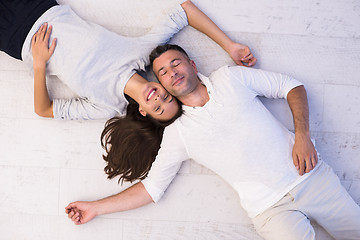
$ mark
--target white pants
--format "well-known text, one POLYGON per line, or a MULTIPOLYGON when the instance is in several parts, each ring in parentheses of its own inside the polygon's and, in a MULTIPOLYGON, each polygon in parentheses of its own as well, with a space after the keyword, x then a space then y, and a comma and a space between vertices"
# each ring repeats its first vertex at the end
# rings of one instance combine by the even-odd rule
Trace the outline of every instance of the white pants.
POLYGON ((308 178, 292 190, 273 206, 252 219, 257 232, 267 240, 292 240, 315 239, 315 233, 313 228, 310 223, 310 219, 314 220, 336 239, 356 240, 360 240, 360 208, 354 201, 343 187, 331 168, 323 161, 320 167, 308 178))

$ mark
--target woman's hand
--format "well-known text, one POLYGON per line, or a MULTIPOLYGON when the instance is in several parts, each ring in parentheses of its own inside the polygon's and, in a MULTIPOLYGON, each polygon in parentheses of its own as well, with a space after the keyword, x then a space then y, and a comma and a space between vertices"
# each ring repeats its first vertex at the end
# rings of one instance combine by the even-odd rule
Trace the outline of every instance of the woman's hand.
POLYGON ((248 46, 240 44, 240 43, 233 42, 230 47, 228 53, 233 60, 237 65, 251 67, 255 65, 257 60, 253 55, 250 50, 248 46))
POLYGON ((56 38, 54 38, 49 49, 49 41, 52 29, 52 26, 47 27, 47 23, 44 23, 34 35, 32 39, 32 44, 31 42, 34 69, 41 68, 45 67, 46 64, 52 55, 55 49, 56 43, 56 38))

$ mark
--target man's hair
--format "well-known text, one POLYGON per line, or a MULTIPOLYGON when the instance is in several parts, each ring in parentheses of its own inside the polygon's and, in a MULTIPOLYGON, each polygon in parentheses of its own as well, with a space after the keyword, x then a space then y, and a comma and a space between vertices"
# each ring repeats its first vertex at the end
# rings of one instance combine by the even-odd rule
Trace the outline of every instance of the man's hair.
POLYGON ((129 181, 131 182, 138 179, 143 179, 147 176, 152 164, 156 157, 161 144, 164 128, 176 120, 182 113, 181 105, 179 102, 179 109, 176 115, 171 119, 167 121, 159 121, 153 118, 142 116, 139 112, 139 105, 133 100, 129 98, 129 104, 127 108, 127 115, 124 117, 113 117, 106 122, 105 127, 101 135, 101 144, 106 153, 102 156, 106 163, 104 170, 110 180, 111 179, 119 175, 120 175, 118 182, 129 181))
POLYGON ((149 55, 151 69, 153 66, 153 64, 154 60, 164 53, 169 50, 173 50, 177 51, 181 53, 189 60, 190 60, 189 56, 188 55, 184 49, 177 45, 170 44, 166 44, 164 45, 160 45, 155 48, 149 55))

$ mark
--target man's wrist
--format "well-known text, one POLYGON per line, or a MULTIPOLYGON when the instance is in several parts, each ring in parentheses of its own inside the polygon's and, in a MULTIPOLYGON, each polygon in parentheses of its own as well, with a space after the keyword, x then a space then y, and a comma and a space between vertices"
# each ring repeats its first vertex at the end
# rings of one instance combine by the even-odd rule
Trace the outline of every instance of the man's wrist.
POLYGON ((295 141, 298 139, 310 139, 310 132, 306 130, 302 130, 304 131, 295 131, 295 141))
POLYGON ((106 210, 106 201, 103 200, 105 199, 101 199, 91 202, 91 208, 92 208, 95 215, 96 216, 103 215, 109 213, 106 210))

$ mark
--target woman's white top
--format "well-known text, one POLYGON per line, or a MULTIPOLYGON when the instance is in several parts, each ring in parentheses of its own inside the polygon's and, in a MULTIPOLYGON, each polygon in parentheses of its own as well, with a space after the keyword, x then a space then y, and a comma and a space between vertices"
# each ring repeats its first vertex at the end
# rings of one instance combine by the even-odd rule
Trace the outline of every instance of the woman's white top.
POLYGON ((53 99, 53 106, 54 117, 58 119, 102 119, 125 114, 128 103, 124 95, 124 87, 131 76, 138 70, 144 70, 149 61, 148 57, 153 48, 168 41, 172 36, 188 24, 187 17, 181 5, 176 6, 168 15, 145 36, 135 38, 122 36, 108 30, 103 27, 93 23, 84 21, 68 5, 61 5, 50 8, 35 22, 26 39, 22 51, 22 58, 27 65, 32 68, 31 38, 45 21, 53 27, 50 44, 53 38, 57 38, 57 44, 54 53, 47 64, 47 75, 55 75, 81 97, 70 99, 53 99))

